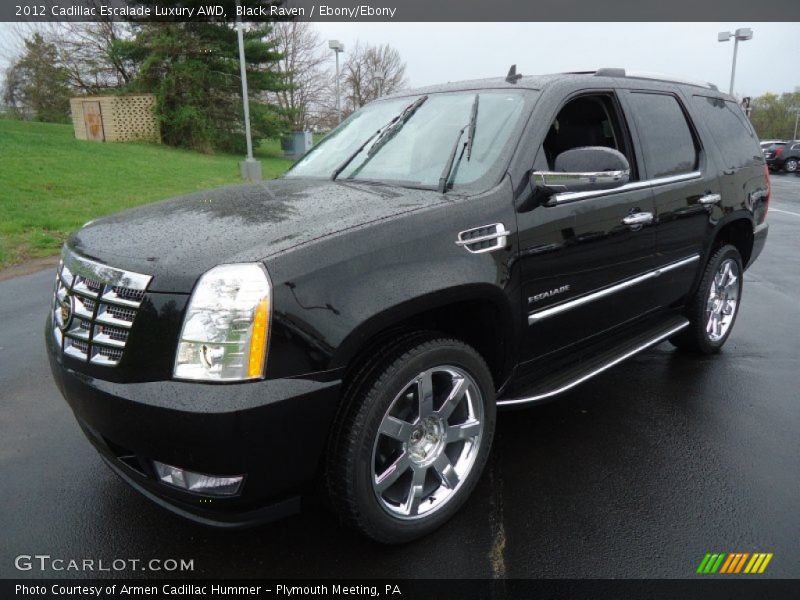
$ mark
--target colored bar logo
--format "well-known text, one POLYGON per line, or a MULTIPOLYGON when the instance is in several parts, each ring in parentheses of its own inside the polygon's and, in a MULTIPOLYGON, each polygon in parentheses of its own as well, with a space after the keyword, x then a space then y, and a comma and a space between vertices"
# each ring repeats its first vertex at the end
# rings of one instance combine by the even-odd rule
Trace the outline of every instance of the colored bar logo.
POLYGON ((696 573, 701 574, 757 574, 764 573, 767 566, 773 557, 773 553, 707 553, 697 568, 696 573))

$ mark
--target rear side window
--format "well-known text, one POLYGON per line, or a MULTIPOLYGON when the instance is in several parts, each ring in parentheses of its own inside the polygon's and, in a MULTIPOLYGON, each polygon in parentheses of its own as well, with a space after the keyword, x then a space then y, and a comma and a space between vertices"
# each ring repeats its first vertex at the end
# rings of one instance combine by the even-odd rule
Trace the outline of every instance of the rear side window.
POLYGON ((693 103, 699 117, 706 125, 724 158, 726 168, 739 168, 760 163, 761 154, 755 133, 744 115, 735 103, 717 98, 713 98, 702 96, 693 96, 693 103))
POLYGON ((698 167, 698 152, 697 145, 682 108, 677 99, 673 95, 634 92, 630 96, 636 117, 637 126, 648 173, 650 179, 691 172, 698 167))

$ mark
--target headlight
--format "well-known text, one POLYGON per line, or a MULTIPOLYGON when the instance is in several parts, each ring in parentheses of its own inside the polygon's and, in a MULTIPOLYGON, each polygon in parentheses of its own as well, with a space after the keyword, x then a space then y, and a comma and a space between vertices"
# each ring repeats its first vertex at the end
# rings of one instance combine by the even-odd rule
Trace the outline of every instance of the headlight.
POLYGON ((271 286, 265 270, 259 263, 220 265, 205 273, 200 279, 189 301, 181 332, 174 369, 174 377, 182 379, 222 381, 255 379, 263 375, 269 332, 271 286))

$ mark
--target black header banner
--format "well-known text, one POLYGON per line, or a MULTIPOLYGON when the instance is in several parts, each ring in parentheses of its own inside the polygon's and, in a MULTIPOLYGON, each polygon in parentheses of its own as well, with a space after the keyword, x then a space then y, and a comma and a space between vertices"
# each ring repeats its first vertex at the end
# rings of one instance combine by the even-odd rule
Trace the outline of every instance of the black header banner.
POLYGON ((800 21, 800 3, 796 0, 772 0, 766 3, 747 0, 494 0, 488 2, 480 0, 241 0, 240 4, 233 0, 4 0, 0 5, 0 21, 17 22, 122 20, 163 21, 233 21, 239 16, 245 21, 292 19, 308 21, 370 22, 619 22, 778 21, 800 21))

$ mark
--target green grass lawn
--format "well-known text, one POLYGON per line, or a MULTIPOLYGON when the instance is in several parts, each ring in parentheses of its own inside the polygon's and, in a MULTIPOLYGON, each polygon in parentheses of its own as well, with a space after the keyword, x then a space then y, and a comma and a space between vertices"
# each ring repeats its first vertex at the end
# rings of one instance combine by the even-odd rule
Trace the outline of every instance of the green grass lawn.
MULTIPOLYGON (((0 120, 0 269, 31 258, 57 254, 66 236, 91 219, 127 208, 180 194, 240 181, 238 163, 243 157, 228 155, 206 155, 153 144, 133 143, 98 143, 74 139, 72 126, 5 120, 0 120)), ((279 141, 270 141, 263 144, 257 153, 265 178, 273 178, 286 170, 293 162, 281 157, 279 141)))

